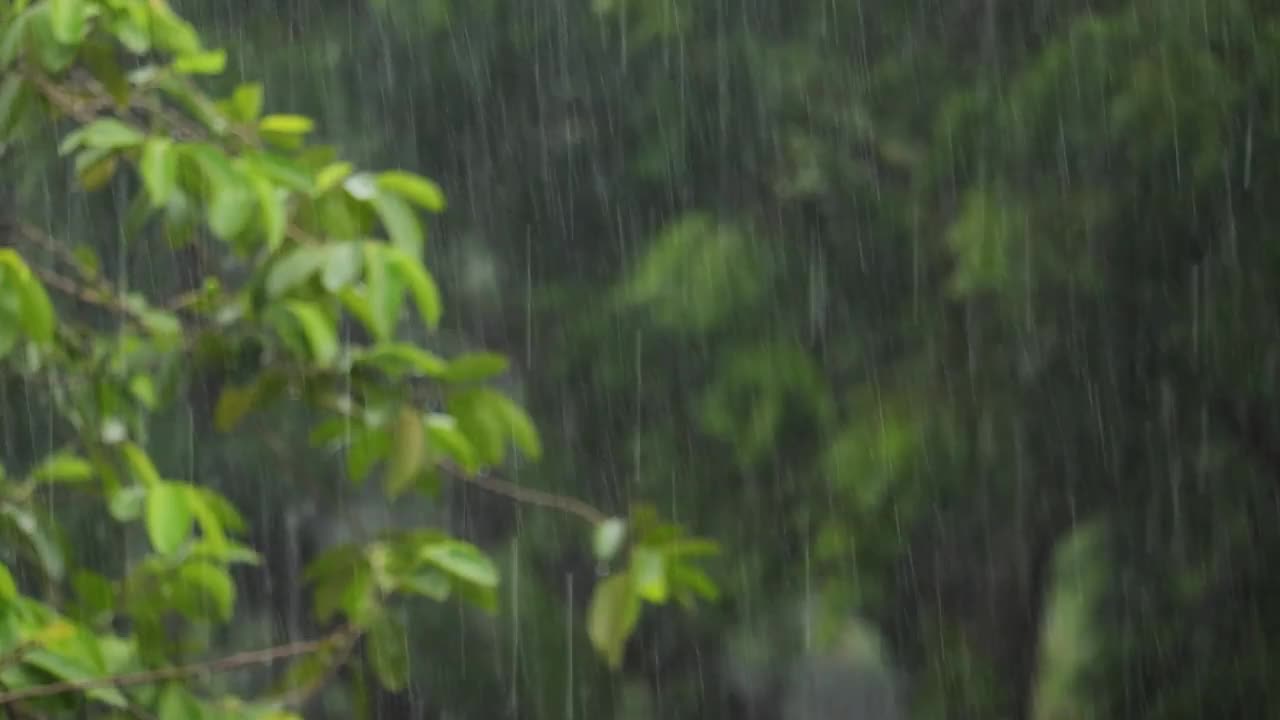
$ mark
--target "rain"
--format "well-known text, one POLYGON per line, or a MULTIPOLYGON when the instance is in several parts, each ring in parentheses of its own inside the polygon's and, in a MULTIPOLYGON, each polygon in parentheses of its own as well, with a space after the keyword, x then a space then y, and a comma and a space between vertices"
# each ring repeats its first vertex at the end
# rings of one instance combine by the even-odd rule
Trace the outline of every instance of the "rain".
POLYGON ((1280 611, 1269 565, 1280 544, 1280 205, 1280 7, 1257 0, 0 0, 0 717, 144 719, 882 720, 1280 717, 1280 611))

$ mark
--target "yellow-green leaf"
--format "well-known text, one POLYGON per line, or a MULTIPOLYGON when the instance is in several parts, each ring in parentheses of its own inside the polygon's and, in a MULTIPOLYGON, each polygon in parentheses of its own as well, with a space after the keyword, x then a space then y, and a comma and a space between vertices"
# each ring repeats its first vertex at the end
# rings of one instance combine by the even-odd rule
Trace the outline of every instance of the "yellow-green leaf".
POLYGON ((224 50, 219 49, 194 53, 181 56, 176 59, 173 66, 176 71, 183 74, 216 75, 222 73, 226 64, 226 54, 224 50))
POLYGON ((638 546, 632 549, 630 571, 635 592, 645 599, 658 604, 665 603, 668 595, 668 587, 665 558, 661 553, 646 546, 638 546))
POLYGON ((432 212, 441 212, 446 208, 446 202, 443 192, 434 182, 412 173, 401 171, 387 171, 378 175, 377 182, 381 189, 393 192, 418 205, 432 212))
POLYGON ((149 488, 161 483, 161 477, 146 452, 133 443, 125 443, 122 447, 122 451, 125 456, 126 461, 135 478, 143 485, 149 488))
POLYGON ((638 620, 640 607, 639 597, 632 591, 630 574, 624 573, 609 577, 596 586, 588 610, 587 628, 588 636, 596 650, 604 656, 610 668, 615 669, 620 667, 626 643, 638 620))
POLYGON ((488 588, 497 587, 499 580, 498 572, 491 559, 476 547, 458 540, 444 540, 429 543, 423 546, 420 551, 421 558, 449 574, 472 584, 488 588))
POLYGON ((263 117, 259 122, 259 129, 263 132, 291 135, 305 135, 313 130, 314 124, 310 118, 294 114, 274 114, 263 117))
POLYGON ((47 482, 76 483, 86 481, 93 477, 94 471, 92 464, 84 458, 68 453, 57 453, 45 459, 32 473, 32 477, 47 482))

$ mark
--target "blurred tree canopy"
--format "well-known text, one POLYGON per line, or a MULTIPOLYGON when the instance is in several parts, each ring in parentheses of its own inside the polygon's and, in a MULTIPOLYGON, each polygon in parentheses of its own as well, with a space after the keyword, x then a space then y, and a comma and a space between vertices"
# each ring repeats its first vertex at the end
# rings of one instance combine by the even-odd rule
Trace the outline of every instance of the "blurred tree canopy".
MULTIPOLYGON (((1269 563, 1278 548, 1280 261, 1270 235, 1280 127, 1280 10, 1264 0, 969 0, 903 3, 886 0, 573 0, 183 1, 182 12, 229 50, 222 78, 261 77, 268 101, 308 116, 358 163, 432 174, 451 201, 432 227, 432 268, 453 308, 432 341, 453 352, 496 348, 513 359, 504 390, 521 399, 542 431, 543 461, 506 468, 523 485, 575 496, 620 515, 640 497, 729 550, 712 571, 725 597, 698 612, 646 615, 613 675, 590 660, 586 610, 598 563, 559 518, 491 502, 460 486, 405 514, 436 513, 463 538, 492 550, 513 581, 494 616, 463 624, 425 611, 409 618, 410 691, 368 700, 383 717, 824 717, 816 678, 845 662, 886 675, 898 702, 886 718, 1266 717, 1280 712, 1273 656, 1280 633, 1269 563)), ((249 532, 273 550, 243 584, 263 622, 295 640, 291 571, 337 535, 317 518, 355 515, 376 501, 345 488, 331 462, 301 459, 280 477, 279 437, 308 418, 286 410, 240 437, 170 442, 175 467, 193 467, 246 509, 249 532)), ((125 198, 67 201, 57 165, 7 153, 19 214, 73 236, 128 223, 125 198)), ((100 262, 168 290, 189 291, 201 259, 178 253, 127 257, 112 237, 100 262)), ((6 410, 5 457, 22 446, 31 413, 6 410)), ((191 405, 210 410, 220 387, 193 387, 191 405)))

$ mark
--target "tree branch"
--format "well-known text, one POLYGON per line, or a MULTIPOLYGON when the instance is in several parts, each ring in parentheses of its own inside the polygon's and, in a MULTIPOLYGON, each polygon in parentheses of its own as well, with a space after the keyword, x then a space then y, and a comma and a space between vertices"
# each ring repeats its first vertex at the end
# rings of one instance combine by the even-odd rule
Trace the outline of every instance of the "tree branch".
POLYGON ((204 662, 85 680, 53 683, 15 690, 0 695, 0 707, 26 700, 106 687, 121 687, 152 683, 233 670, 320 651, 340 643, 351 642, 357 632, 349 627, 344 627, 323 638, 239 653, 204 662))
POLYGON ((517 485, 493 475, 471 475, 454 466, 446 465, 443 468, 451 479, 475 485, 492 493, 506 497, 521 503, 552 509, 578 517, 594 525, 605 522, 610 517, 588 503, 570 496, 564 496, 517 485))

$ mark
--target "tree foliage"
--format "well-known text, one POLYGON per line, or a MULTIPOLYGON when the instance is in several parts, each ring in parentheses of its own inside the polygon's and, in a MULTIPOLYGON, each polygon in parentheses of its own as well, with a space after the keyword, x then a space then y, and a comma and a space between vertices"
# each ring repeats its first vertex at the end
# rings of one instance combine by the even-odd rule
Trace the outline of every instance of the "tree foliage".
MULTIPOLYGON (((314 451, 345 460, 347 478, 357 486, 377 478, 388 501, 412 492, 433 495, 440 475, 505 489, 494 473, 507 463, 512 448, 537 460, 543 444, 528 414, 490 382, 508 368, 503 357, 478 351, 447 358, 428 348, 442 317, 441 289, 423 261, 427 248, 420 213, 444 210, 444 194, 434 182, 406 170, 366 171, 339 159, 333 148, 308 142, 315 124, 303 115, 271 111, 262 85, 247 81, 212 94, 227 64, 225 51, 206 45, 198 31, 165 3, 154 0, 23 0, 0 4, 0 149, 21 153, 58 134, 57 155, 67 158, 83 191, 122 193, 129 199, 121 251, 132 254, 184 251, 204 258, 208 269, 185 291, 167 296, 116 271, 86 242, 56 236, 16 216, 0 250, 0 373, 43 413, 52 452, 26 460, 6 455, 0 478, 0 525, 6 541, 0 572, 0 706, 37 717, 90 705, 95 716, 287 718, 358 652, 384 687, 395 691, 407 685, 408 662, 400 608, 419 596, 439 603, 452 598, 491 611, 498 603, 499 572, 493 560, 474 544, 423 526, 389 528, 370 538, 325 548, 306 569, 316 621, 329 630, 323 639, 203 661, 215 629, 237 621, 237 567, 259 563, 240 510, 218 489, 156 458, 157 434, 166 412, 188 400, 191 384, 211 367, 229 373, 205 424, 224 433, 244 432, 245 420, 289 399, 306 404, 314 451), (248 697, 204 676, 286 658, 294 664, 248 697), (65 542, 94 536, 69 527, 81 523, 122 541, 123 553, 97 558, 65 542)), ((592 602, 590 635, 606 659, 616 666, 641 605, 715 596, 715 587, 696 563, 715 548, 643 512, 624 523, 578 502, 514 488, 510 494, 576 513, 610 539, 601 561, 626 557, 592 602)))

